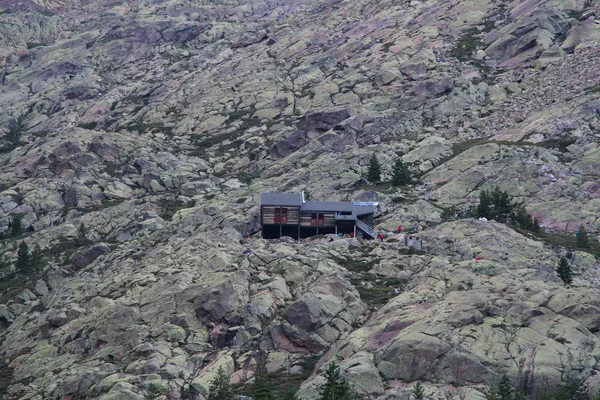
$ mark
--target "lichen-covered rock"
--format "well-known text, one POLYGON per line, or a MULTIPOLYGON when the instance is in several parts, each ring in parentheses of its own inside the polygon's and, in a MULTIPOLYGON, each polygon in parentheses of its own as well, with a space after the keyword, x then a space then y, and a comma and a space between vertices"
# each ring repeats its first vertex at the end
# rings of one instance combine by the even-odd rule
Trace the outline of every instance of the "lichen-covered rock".
POLYGON ((299 3, 248 2, 96 2, 45 0, 1 3, 0 64, 2 68, 0 132, 0 277, 3 287, 0 309, 0 359, 7 360, 12 379, 0 381, 0 391, 16 398, 144 398, 154 386, 176 399, 184 388, 201 399, 220 365, 240 387, 248 387, 261 359, 271 373, 312 373, 298 393, 303 400, 316 399, 326 366, 335 360, 363 398, 409 399, 416 379, 423 383, 426 397, 480 399, 503 372, 516 387, 551 386, 563 373, 576 372, 592 388, 597 387, 600 266, 595 248, 572 251, 569 235, 584 223, 591 238, 598 238, 600 189, 598 178, 599 97, 598 2, 435 0, 372 4, 362 0, 332 4, 310 0, 299 3), (379 202, 374 226, 385 235, 383 243, 330 236, 300 240, 260 240, 260 192, 308 192, 313 199, 379 202), (499 186, 555 236, 522 234, 499 223, 452 217, 477 205, 480 191, 499 186), (16 246, 20 241, 42 248, 45 258, 26 276, 15 270, 16 246), (414 179, 409 185, 389 187, 393 165, 401 156, 414 179), (566 255, 577 275, 568 289, 554 273, 559 257, 566 255), (373 153, 381 162, 382 184, 371 185, 363 179, 373 153), (413 228, 424 244, 423 252, 404 248, 404 234, 413 228), (312 371, 305 370, 314 356, 321 357, 312 371), (13 225, 20 215, 23 233, 13 225))

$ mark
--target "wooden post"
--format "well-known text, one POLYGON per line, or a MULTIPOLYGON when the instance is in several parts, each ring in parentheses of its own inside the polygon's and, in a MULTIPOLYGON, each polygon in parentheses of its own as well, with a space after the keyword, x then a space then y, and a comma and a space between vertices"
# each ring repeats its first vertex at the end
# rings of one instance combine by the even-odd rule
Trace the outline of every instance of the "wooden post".
POLYGON ((354 238, 356 238, 356 221, 354 224, 354 229, 353 227, 354 231, 354 238))

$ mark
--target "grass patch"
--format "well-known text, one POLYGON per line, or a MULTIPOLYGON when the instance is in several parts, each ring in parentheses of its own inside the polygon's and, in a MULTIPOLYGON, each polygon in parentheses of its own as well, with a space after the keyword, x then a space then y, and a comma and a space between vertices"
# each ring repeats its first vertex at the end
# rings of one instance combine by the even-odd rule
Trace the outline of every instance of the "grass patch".
POLYGON ((312 241, 320 239, 326 238, 326 236, 321 234, 317 235, 316 235, 309 237, 309 240, 312 241))
POLYGON ((476 139, 472 139, 457 143, 452 144, 453 158, 468 150, 476 146, 488 144, 496 144, 502 146, 531 147, 540 147, 550 149, 557 149, 562 151, 566 151, 566 147, 576 142, 575 138, 561 138, 548 140, 536 143, 528 142, 524 140, 516 141, 495 141, 484 138, 478 138, 476 139))
POLYGON ((586 11, 585 9, 583 10, 566 10, 566 11, 568 18, 573 18, 577 20, 580 20, 585 13, 586 11))
POLYGON ((453 221, 456 219, 458 211, 458 207, 437 207, 442 210, 441 217, 442 222, 446 222, 453 221))
POLYGON ((485 138, 479 138, 477 139, 472 139, 457 143, 452 144, 452 149, 453 153, 452 157, 455 157, 472 148, 473 147, 489 143, 489 140, 485 138))
POLYGON ((241 182, 247 185, 251 185, 253 180, 259 177, 262 171, 257 171, 253 173, 250 173, 242 172, 236 175, 235 178, 239 180, 241 182))
POLYGON ((483 48, 483 44, 479 36, 480 32, 475 26, 465 31, 461 36, 454 47, 449 51, 449 56, 453 57, 461 61, 465 62, 470 60, 474 52, 480 48, 483 48))
POLYGON ((101 205, 94 207, 87 211, 97 211, 117 206, 124 202, 126 200, 122 199, 117 199, 113 200, 103 200, 101 204, 101 205))
POLYGON ((554 246, 563 247, 569 250, 574 250, 583 251, 591 254, 600 259, 600 242, 594 238, 591 234, 588 233, 589 248, 583 248, 577 246, 577 239, 574 233, 562 234, 554 234, 542 231, 535 233, 519 228, 511 227, 523 235, 543 242, 549 245, 554 246))
POLYGON ((180 210, 193 207, 194 203, 191 202, 187 204, 185 204, 175 199, 166 199, 164 198, 160 200, 161 210, 160 215, 164 220, 171 221, 174 215, 180 210))
POLYGON ((142 121, 137 120, 129 123, 121 127, 131 132, 136 131, 140 133, 162 133, 170 137, 173 136, 173 127, 167 127, 162 123, 158 122, 150 123, 146 123, 142 121))
MULTIPOLYGON (((374 286, 370 287, 362 286, 354 279, 351 280, 357 289, 363 302, 372 307, 376 307, 384 305, 391 299, 397 296, 403 288, 405 281, 400 279, 393 278, 381 279, 380 282, 375 282, 375 278, 372 278, 371 282, 374 286)), ((365 279, 360 279, 357 281, 364 280, 365 279)))
POLYGON ((78 240, 74 240, 68 241, 63 239, 60 243, 44 252, 45 257, 53 259, 64 264, 68 262, 73 254, 74 254, 86 245, 91 244, 88 242, 82 242, 78 240))
POLYGON ((105 172, 111 176, 121 175, 120 174, 124 165, 112 163, 105 163, 104 166, 104 172, 105 172))
POLYGON ((562 152, 568 152, 567 147, 572 144, 576 143, 576 139, 572 137, 565 137, 561 138, 553 139, 543 141, 533 145, 549 149, 556 149, 562 152))
POLYGON ((31 134, 35 136, 41 138, 45 138, 49 134, 53 132, 49 130, 42 130, 40 131, 32 132, 31 134))
POLYGON ((387 194, 391 194, 395 193, 399 188, 392 186, 391 181, 384 181, 386 182, 381 182, 374 184, 365 184, 359 185, 355 187, 356 190, 360 190, 375 191, 381 193, 387 194))
POLYGON ((371 260, 365 262, 364 260, 356 259, 350 258, 352 259, 337 257, 332 257, 333 260, 339 265, 350 271, 355 272, 363 272, 361 273, 367 272, 380 262, 379 258, 371 260))
POLYGON ((18 273, 14 273, 8 276, 4 276, 0 282, 0 304, 5 304, 16 296, 25 289, 31 284, 37 280, 37 276, 26 276, 18 273))
POLYGON ((600 93, 600 84, 584 89, 584 94, 589 94, 600 93))
POLYGON ((254 112, 254 108, 246 108, 244 109, 238 109, 228 114, 229 120, 228 118, 228 122, 234 122, 238 120, 245 119, 243 118, 247 117, 254 112))
POLYGON ((381 48, 382 52, 389 52, 390 48, 392 47, 394 43, 384 43, 381 48))
POLYGON ((98 123, 94 121, 93 122, 85 123, 81 123, 77 125, 79 127, 83 129, 92 130, 93 130, 97 127, 98 123))
MULTIPOLYGON (((4 394, 7 396, 7 390, 9 386, 14 385, 18 383, 25 385, 29 383, 28 379, 18 382, 14 380, 13 369, 9 368, 8 365, 3 363, 3 365, 0 371, 0 395, 4 394)), ((28 353, 32 349, 25 347, 21 347, 14 354, 10 354, 10 359, 13 360, 23 355, 28 353)), ((22 393, 21 391, 17 393, 22 393)), ((9 397, 2 397, 7 398, 9 397)))
POLYGON ((39 47, 46 46, 42 43, 36 42, 27 42, 26 45, 28 50, 31 50, 39 47))
POLYGON ((404 255, 427 255, 426 251, 421 249, 417 249, 413 247, 403 247, 398 250, 399 254, 404 255))
POLYGON ((402 197, 398 196, 392 198, 392 202, 396 204, 411 203, 412 203, 412 200, 407 197, 402 197))
POLYGON ((233 140, 237 139, 241 134, 237 131, 225 133, 204 138, 200 139, 200 138, 193 137, 192 140, 196 149, 192 150, 190 154, 196 156, 200 156, 204 155, 206 151, 210 148, 227 140, 233 140))
POLYGON ((468 62, 478 69, 485 75, 492 75, 493 71, 493 68, 485 64, 483 60, 477 60, 473 59, 473 54, 478 50, 488 47, 482 42, 481 37, 490 32, 494 27, 494 21, 485 21, 483 24, 483 28, 474 27, 464 31, 454 47, 449 51, 448 55, 457 59, 462 62, 468 62))
MULTIPOLYGON (((0 304, 5 304, 27 288, 33 291, 33 288, 38 280, 42 278, 44 274, 44 269, 47 264, 45 261, 39 265, 30 265, 25 274, 21 271, 16 271, 10 274, 4 275, 0 281, 0 304)), ((42 252, 42 256, 44 260, 48 259, 49 251, 47 250, 42 252)), ((6 263, 2 263, 6 267, 7 267, 6 263)), ((30 252, 31 255, 32 250, 30 252)))

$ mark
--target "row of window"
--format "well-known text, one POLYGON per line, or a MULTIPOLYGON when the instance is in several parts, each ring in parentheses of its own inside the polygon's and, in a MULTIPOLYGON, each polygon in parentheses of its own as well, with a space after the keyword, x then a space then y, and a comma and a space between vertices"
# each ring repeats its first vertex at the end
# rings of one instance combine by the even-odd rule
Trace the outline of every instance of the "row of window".
MULTIPOLYGON (((307 225, 308 219, 310 217, 310 226, 321 226, 330 225, 335 222, 335 213, 309 213, 311 214, 301 216, 301 225, 307 225)), ((274 208, 274 223, 277 224, 279 223, 284 224, 288 223, 288 208, 274 208)), ((348 215, 352 215, 349 212, 348 215)), ((345 213, 341 213, 345 215, 345 213)))

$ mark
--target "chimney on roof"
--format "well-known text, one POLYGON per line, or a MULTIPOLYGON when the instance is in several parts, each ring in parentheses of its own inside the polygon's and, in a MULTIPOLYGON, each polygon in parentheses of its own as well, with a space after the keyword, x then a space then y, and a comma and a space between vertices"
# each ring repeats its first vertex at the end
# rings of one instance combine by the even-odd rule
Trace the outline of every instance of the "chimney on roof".
POLYGON ((306 202, 305 197, 304 191, 301 191, 302 201, 302 203, 305 203, 306 202))

